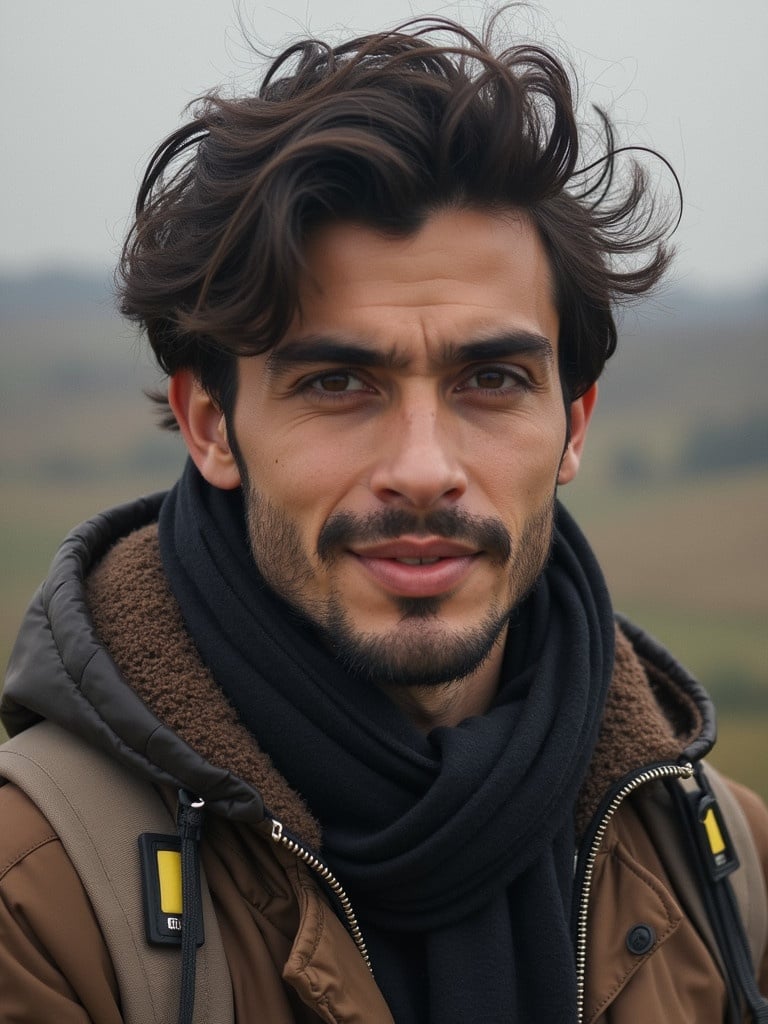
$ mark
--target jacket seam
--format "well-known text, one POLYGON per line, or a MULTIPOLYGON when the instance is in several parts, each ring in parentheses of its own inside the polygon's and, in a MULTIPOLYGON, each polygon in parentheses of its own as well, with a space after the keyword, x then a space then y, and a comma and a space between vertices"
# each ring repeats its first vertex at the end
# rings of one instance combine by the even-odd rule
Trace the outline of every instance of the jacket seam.
POLYGON ((305 972, 309 968, 320 946, 321 934, 324 926, 326 909, 324 901, 318 899, 317 920, 317 924, 314 930, 314 935, 310 953, 305 957, 304 966, 305 972))
MULTIPOLYGON (((54 597, 62 587, 66 585, 67 580, 61 580, 47 598, 41 594, 41 601, 46 618, 45 628, 50 637, 61 662, 65 664, 65 659, 50 617, 50 606, 54 597)), ((76 679, 72 677, 76 684, 78 693, 93 710, 99 711, 83 691, 83 680, 92 662, 102 648, 97 645, 87 659, 76 679)))
POLYGON ((53 831, 50 834, 30 845, 18 853, 10 860, 0 867, 0 880, 4 879, 5 875, 27 857, 42 847, 52 842, 59 841, 59 837, 53 831))
MULTIPOLYGON (((325 918, 326 906, 324 899, 318 899, 317 903, 318 917, 317 923, 313 929, 312 939, 309 951, 301 956, 301 970, 309 976, 308 969, 319 947, 325 918)), ((296 863, 286 870, 294 872, 296 887, 295 891, 302 891, 304 899, 307 900, 310 892, 317 894, 317 887, 312 879, 303 873, 302 866, 296 863)), ((310 979, 310 985, 319 994, 323 989, 313 984, 310 979)))

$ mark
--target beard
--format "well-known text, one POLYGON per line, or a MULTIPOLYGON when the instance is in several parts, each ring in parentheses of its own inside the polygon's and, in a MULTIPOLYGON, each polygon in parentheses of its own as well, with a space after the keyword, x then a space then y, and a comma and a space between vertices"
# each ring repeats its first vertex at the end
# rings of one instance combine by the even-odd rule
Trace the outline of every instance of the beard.
POLYGON ((303 544, 295 521, 251 486, 242 475, 249 545, 257 568, 274 592, 316 631, 323 643, 351 674, 378 685, 412 687, 438 686, 469 676, 488 658, 514 611, 534 587, 545 568, 551 550, 554 518, 554 495, 529 518, 515 543, 502 523, 496 518, 472 516, 458 509, 444 509, 419 515, 403 510, 390 509, 362 517, 337 512, 326 521, 318 538, 316 557, 325 569, 330 569, 352 542, 389 540, 406 534, 437 536, 470 542, 508 577, 507 594, 491 602, 481 621, 461 630, 450 626, 439 618, 446 596, 419 598, 391 597, 401 616, 394 627, 382 633, 366 632, 355 626, 348 599, 340 586, 332 586, 322 600, 313 595, 312 582, 317 572, 303 544))

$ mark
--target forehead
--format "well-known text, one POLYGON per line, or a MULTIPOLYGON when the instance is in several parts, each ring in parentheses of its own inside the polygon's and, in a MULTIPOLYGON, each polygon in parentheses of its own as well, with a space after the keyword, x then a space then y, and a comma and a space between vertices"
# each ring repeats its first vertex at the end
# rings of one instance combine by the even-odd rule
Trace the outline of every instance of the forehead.
POLYGON ((400 349, 419 338, 429 344, 463 343, 469 336, 497 335, 501 329, 545 336, 555 349, 560 324, 554 303, 552 276, 546 252, 534 226, 524 214, 514 210, 490 212, 472 209, 444 209, 431 214, 414 234, 396 237, 362 224, 341 222, 325 225, 311 233, 305 247, 305 269, 300 280, 300 310, 284 340, 289 341, 307 332, 338 333, 375 344, 386 342, 400 349))

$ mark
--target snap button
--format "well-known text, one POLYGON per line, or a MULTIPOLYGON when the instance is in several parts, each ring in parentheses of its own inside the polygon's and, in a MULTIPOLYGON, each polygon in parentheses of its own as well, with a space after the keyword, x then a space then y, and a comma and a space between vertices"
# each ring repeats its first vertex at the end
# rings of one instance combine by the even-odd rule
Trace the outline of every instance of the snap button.
POLYGON ((648 952, 652 948, 656 940, 655 930, 649 925, 645 924, 637 924, 628 931, 626 939, 626 944, 629 951, 636 955, 642 955, 648 952))

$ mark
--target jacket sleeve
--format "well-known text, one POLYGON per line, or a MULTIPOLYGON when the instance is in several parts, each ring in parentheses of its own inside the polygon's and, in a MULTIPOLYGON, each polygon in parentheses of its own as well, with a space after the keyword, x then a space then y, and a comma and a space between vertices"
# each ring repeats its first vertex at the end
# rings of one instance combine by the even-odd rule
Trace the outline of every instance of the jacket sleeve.
POLYGON ((85 891, 55 832, 36 806, 15 786, 8 784, 0 788, 0 980, 0 1003, 3 1018, 21 1024, 38 1024, 42 1021, 55 1021, 59 1024, 122 1024, 116 980, 107 949, 85 891))
MULTIPOLYGON (((765 892, 768 892, 768 808, 762 799, 748 788, 738 783, 729 780, 729 784, 746 817, 755 840, 766 884, 765 892)), ((768 996, 768 941, 763 952, 761 963, 756 965, 757 975, 760 990, 763 995, 768 996)), ((768 906, 764 906, 764 912, 768 921, 768 906)))

